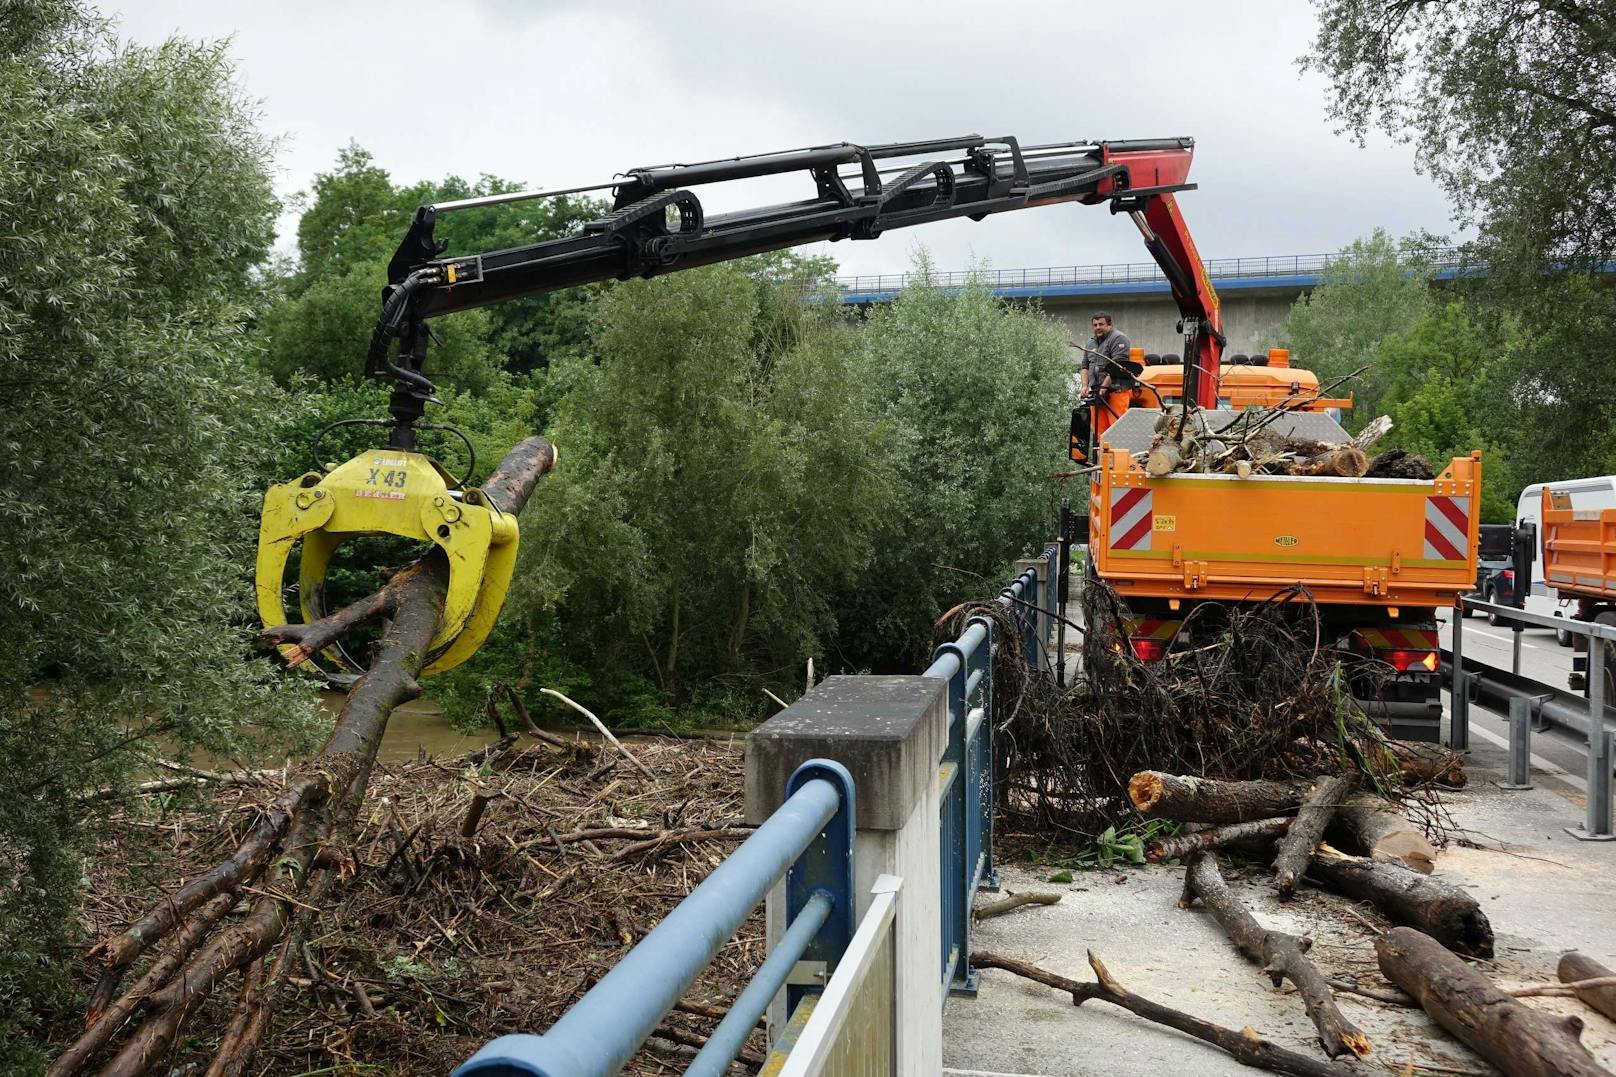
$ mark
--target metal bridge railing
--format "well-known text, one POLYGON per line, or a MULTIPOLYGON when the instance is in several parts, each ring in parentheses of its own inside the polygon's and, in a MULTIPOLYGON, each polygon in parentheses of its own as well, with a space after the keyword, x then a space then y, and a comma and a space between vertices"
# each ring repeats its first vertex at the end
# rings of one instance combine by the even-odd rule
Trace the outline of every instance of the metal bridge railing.
MULTIPOLYGON (((975 279, 994 290, 1069 285, 1095 285, 1166 282, 1159 266, 1153 262, 1131 262, 994 270, 937 272, 930 275, 929 282, 938 287, 958 288, 975 279)), ((1317 274, 1341 257, 1337 254, 1284 255, 1205 259, 1208 276, 1215 279, 1277 277, 1317 274)), ((847 294, 896 293, 914 281, 911 273, 843 276, 834 279, 835 288, 847 294)), ((1467 268, 1458 248, 1443 248, 1429 252, 1427 267, 1432 274, 1467 268)))
POLYGON ((1497 701, 1507 708, 1509 720, 1509 780, 1503 788, 1529 789, 1532 721, 1540 719, 1563 725, 1587 737, 1587 800, 1583 826, 1564 828, 1569 835, 1584 840, 1613 840, 1613 762, 1616 758, 1616 731, 1608 727, 1613 700, 1606 699, 1605 648, 1616 647, 1616 626, 1530 612, 1520 608, 1461 597, 1451 616, 1452 646, 1448 655, 1451 684, 1449 747, 1462 750, 1469 747, 1469 709, 1473 695, 1497 701), (1586 699, 1520 676, 1521 629, 1528 625, 1586 637, 1586 699), (1509 673, 1466 663, 1463 642, 1466 610, 1495 615, 1507 621, 1514 632, 1513 670, 1509 673))
MULTIPOLYGON (((716 1076, 726 1073, 748 1036, 799 960, 823 961, 832 968, 854 935, 853 873, 854 787, 849 771, 834 761, 814 760, 799 766, 788 783, 786 801, 544 1035, 507 1035, 491 1041, 455 1071, 455 1077, 587 1077, 616 1073, 632 1057, 694 980, 781 878, 785 878, 788 929, 685 1073, 716 1076)), ((803 988, 788 988, 788 1005, 794 1007, 803 988)))
MULTIPOLYGON (((997 875, 992 869, 993 829, 996 784, 993 715, 994 624, 990 618, 971 617, 957 640, 939 645, 925 675, 948 681, 948 744, 939 767, 940 798, 939 843, 942 883, 940 910, 942 929, 941 956, 943 981, 952 994, 975 994, 979 978, 968 962, 973 895, 980 889, 997 890, 997 875)), ((1017 626, 1022 657, 1032 666, 1043 664, 1047 626, 1039 569, 1027 567, 996 599, 1017 626)), ((1051 545, 1043 554, 1048 580, 1054 580, 1058 549, 1051 545)))
MULTIPOLYGON (((638 1050, 679 998, 772 888, 784 879, 784 932, 685 1073, 716 1076, 725 1073, 772 1000, 784 989, 786 1022, 771 1049, 771 1071, 784 1076, 889 1071, 878 1060, 898 1058, 896 1043, 905 1032, 896 1015, 898 896, 904 879, 887 873, 875 880, 863 918, 856 917, 853 865, 855 806, 853 780, 845 766, 821 757, 798 766, 785 784, 786 799, 727 859, 543 1035, 507 1035, 492 1041, 454 1072, 459 1077, 588 1077, 616 1073, 638 1050), (805 963, 822 965, 826 976, 810 985, 788 982, 805 963)), ((973 993, 978 979, 968 964, 972 900, 977 890, 997 888, 992 859, 997 758, 992 717, 994 647, 1009 645, 1029 664, 1045 665, 1049 620, 1045 599, 1059 561, 1053 545, 1002 590, 997 599, 1014 631, 997 641, 994 617, 972 616, 959 637, 938 647, 926 676, 946 680, 948 743, 938 767, 940 886, 937 895, 910 894, 905 915, 941 918, 941 981, 935 980, 922 950, 916 975, 950 993, 973 993)))

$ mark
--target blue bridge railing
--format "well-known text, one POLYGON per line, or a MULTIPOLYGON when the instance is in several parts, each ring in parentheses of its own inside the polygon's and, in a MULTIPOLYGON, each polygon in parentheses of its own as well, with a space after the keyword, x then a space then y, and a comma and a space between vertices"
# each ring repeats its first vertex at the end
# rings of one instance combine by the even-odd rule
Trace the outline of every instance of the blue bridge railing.
MULTIPOLYGON (((639 1049, 680 997, 772 888, 784 877, 787 903, 785 933, 685 1073, 718 1076, 726 1072, 798 960, 822 961, 832 970, 853 935, 853 882, 854 786, 849 771, 834 761, 814 760, 799 767, 788 782, 786 801, 544 1035, 507 1035, 491 1041, 455 1071, 455 1077, 589 1077, 618 1072, 639 1049)), ((801 987, 788 989, 788 1005, 795 1006, 801 987)))
MULTIPOLYGON (((997 874, 992 870, 993 830, 996 786, 992 688, 995 641, 993 621, 985 616, 970 617, 957 640, 937 646, 932 664, 923 675, 948 680, 948 745, 939 768, 941 791, 939 842, 941 863, 942 977, 951 994, 975 994, 979 976, 968 964, 972 901, 978 889, 997 890, 997 874)), ((1000 592, 997 601, 1016 625, 1023 659, 1035 667, 1044 662, 1043 588, 1037 567, 1028 567, 1000 592)), ((1054 581, 1058 547, 1050 546, 1043 553, 1047 580, 1054 581)))
MULTIPOLYGON (((871 907, 859 922, 854 884, 855 789, 849 770, 833 760, 813 759, 796 768, 786 783, 784 802, 675 909, 543 1035, 519 1034, 496 1038, 455 1071, 455 1077, 592 1077, 618 1072, 643 1045, 681 996, 774 886, 784 880, 783 934, 685 1072, 713 1077, 726 1073, 754 1028, 783 988, 788 1021, 773 1049, 788 1074, 833 1073, 859 1050, 890 1055, 897 1030, 890 979, 871 978, 875 953, 890 943, 899 878, 885 874, 876 880, 871 907), (812 985, 788 983, 801 961, 824 966, 824 977, 812 985), (853 1054, 835 1055, 830 1044, 844 1025, 853 1054), (817 1023, 827 1039, 800 1038, 817 1023), (884 1019, 887 1031, 870 1040, 870 1028, 884 1019), (883 981, 889 996, 883 1011, 878 999, 883 981), (838 1058, 829 1068, 806 1060, 838 1058)), ((1032 666, 1044 665, 1048 623, 1045 582, 1056 580, 1057 548, 1052 546, 999 593, 997 600, 1012 629, 1007 639, 994 639, 1005 619, 974 615, 957 638, 938 647, 925 676, 946 680, 948 741, 938 768, 941 948, 941 996, 975 992, 978 978, 968 964, 972 901, 977 890, 997 888, 992 862, 997 757, 992 716, 994 648, 1009 645, 1032 666)), ((930 896, 914 895, 916 914, 931 917, 930 896)))
MULTIPOLYGON (((1155 262, 1131 262, 1007 269, 983 269, 931 272, 922 279, 937 288, 959 288, 974 280, 995 291, 1025 290, 1084 285, 1107 286, 1154 283, 1167 284, 1162 270, 1155 262)), ((1316 277, 1330 265, 1342 259, 1340 254, 1280 255, 1203 259, 1206 272, 1213 280, 1237 278, 1248 279, 1291 277, 1316 277)), ((832 281, 836 290, 850 296, 890 295, 901 291, 918 279, 913 273, 904 273, 839 276, 832 281)), ((1479 268, 1465 259, 1464 252, 1457 248, 1441 248, 1426 252, 1426 271, 1441 279, 1479 268)))

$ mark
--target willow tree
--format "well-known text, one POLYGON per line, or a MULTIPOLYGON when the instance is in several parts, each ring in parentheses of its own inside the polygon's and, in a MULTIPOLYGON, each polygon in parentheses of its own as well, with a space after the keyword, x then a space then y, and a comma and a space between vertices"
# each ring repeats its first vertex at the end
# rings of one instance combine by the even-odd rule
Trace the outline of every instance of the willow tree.
POLYGON ((1490 268, 1479 289, 1488 301, 1518 313, 1522 331, 1503 398, 1515 409, 1499 416, 1527 482, 1609 471, 1616 412, 1603 372, 1608 368, 1608 341, 1616 332, 1616 299, 1602 278, 1616 245, 1616 8, 1584 0, 1314 0, 1320 26, 1303 64, 1330 80, 1329 114, 1359 140, 1375 127, 1418 148, 1418 162, 1449 191, 1459 223, 1475 227, 1477 254, 1490 268))
POLYGON ((1609 211, 1616 198, 1616 12, 1609 4, 1570 0, 1314 0, 1320 26, 1303 64, 1330 80, 1329 114, 1360 141, 1374 127, 1417 147, 1419 164, 1446 187, 1462 223, 1476 226, 1495 263, 1505 258, 1593 265, 1609 260, 1616 247, 1616 219, 1609 211))
POLYGON ((267 728, 307 712, 299 697, 282 689, 268 661, 251 661, 250 588, 242 567, 250 562, 263 428, 277 405, 275 390, 248 370, 244 326, 254 310, 254 269, 268 253, 277 206, 269 176, 270 152, 221 46, 172 40, 148 48, 120 42, 107 22, 73 0, 7 0, 0 4, 0 473, 0 616, 6 643, 0 650, 0 984, 0 1056, 21 1071, 37 1071, 39 1059, 29 1042, 59 1012, 86 842, 86 788, 119 784, 158 741, 168 750, 240 748, 242 714, 267 728))

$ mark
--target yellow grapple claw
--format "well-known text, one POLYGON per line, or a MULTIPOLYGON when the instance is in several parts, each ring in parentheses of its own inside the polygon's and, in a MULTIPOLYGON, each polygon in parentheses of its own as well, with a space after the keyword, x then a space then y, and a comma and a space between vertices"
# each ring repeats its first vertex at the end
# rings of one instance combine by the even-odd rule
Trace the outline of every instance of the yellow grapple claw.
MULTIPOLYGON (((346 538, 357 535, 390 534, 432 543, 444 551, 451 569, 441 627, 432 644, 434 653, 423 673, 438 673, 458 665, 475 652, 491 630, 505 598, 514 567, 519 535, 515 518, 486 504, 479 491, 452 492, 443 470, 426 455, 394 449, 376 449, 365 452, 323 476, 312 472, 266 491, 261 521, 256 576, 257 604, 266 629, 289 623, 283 602, 285 568, 292 549, 300 540, 299 602, 305 623, 328 613, 323 597, 324 578, 333 552, 346 538)), ((326 651, 327 658, 344 664, 342 655, 326 651)))

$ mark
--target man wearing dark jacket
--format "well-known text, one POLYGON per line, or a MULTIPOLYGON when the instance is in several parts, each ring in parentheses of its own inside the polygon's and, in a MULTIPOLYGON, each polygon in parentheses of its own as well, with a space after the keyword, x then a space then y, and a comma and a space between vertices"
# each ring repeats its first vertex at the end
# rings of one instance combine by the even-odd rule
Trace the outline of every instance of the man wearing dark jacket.
POLYGON ((1091 396, 1107 391, 1114 383, 1121 383, 1137 375, 1143 367, 1130 360, 1131 341, 1114 327, 1111 314, 1097 311, 1091 318, 1093 336, 1086 347, 1086 359, 1089 371, 1088 388, 1091 396))

